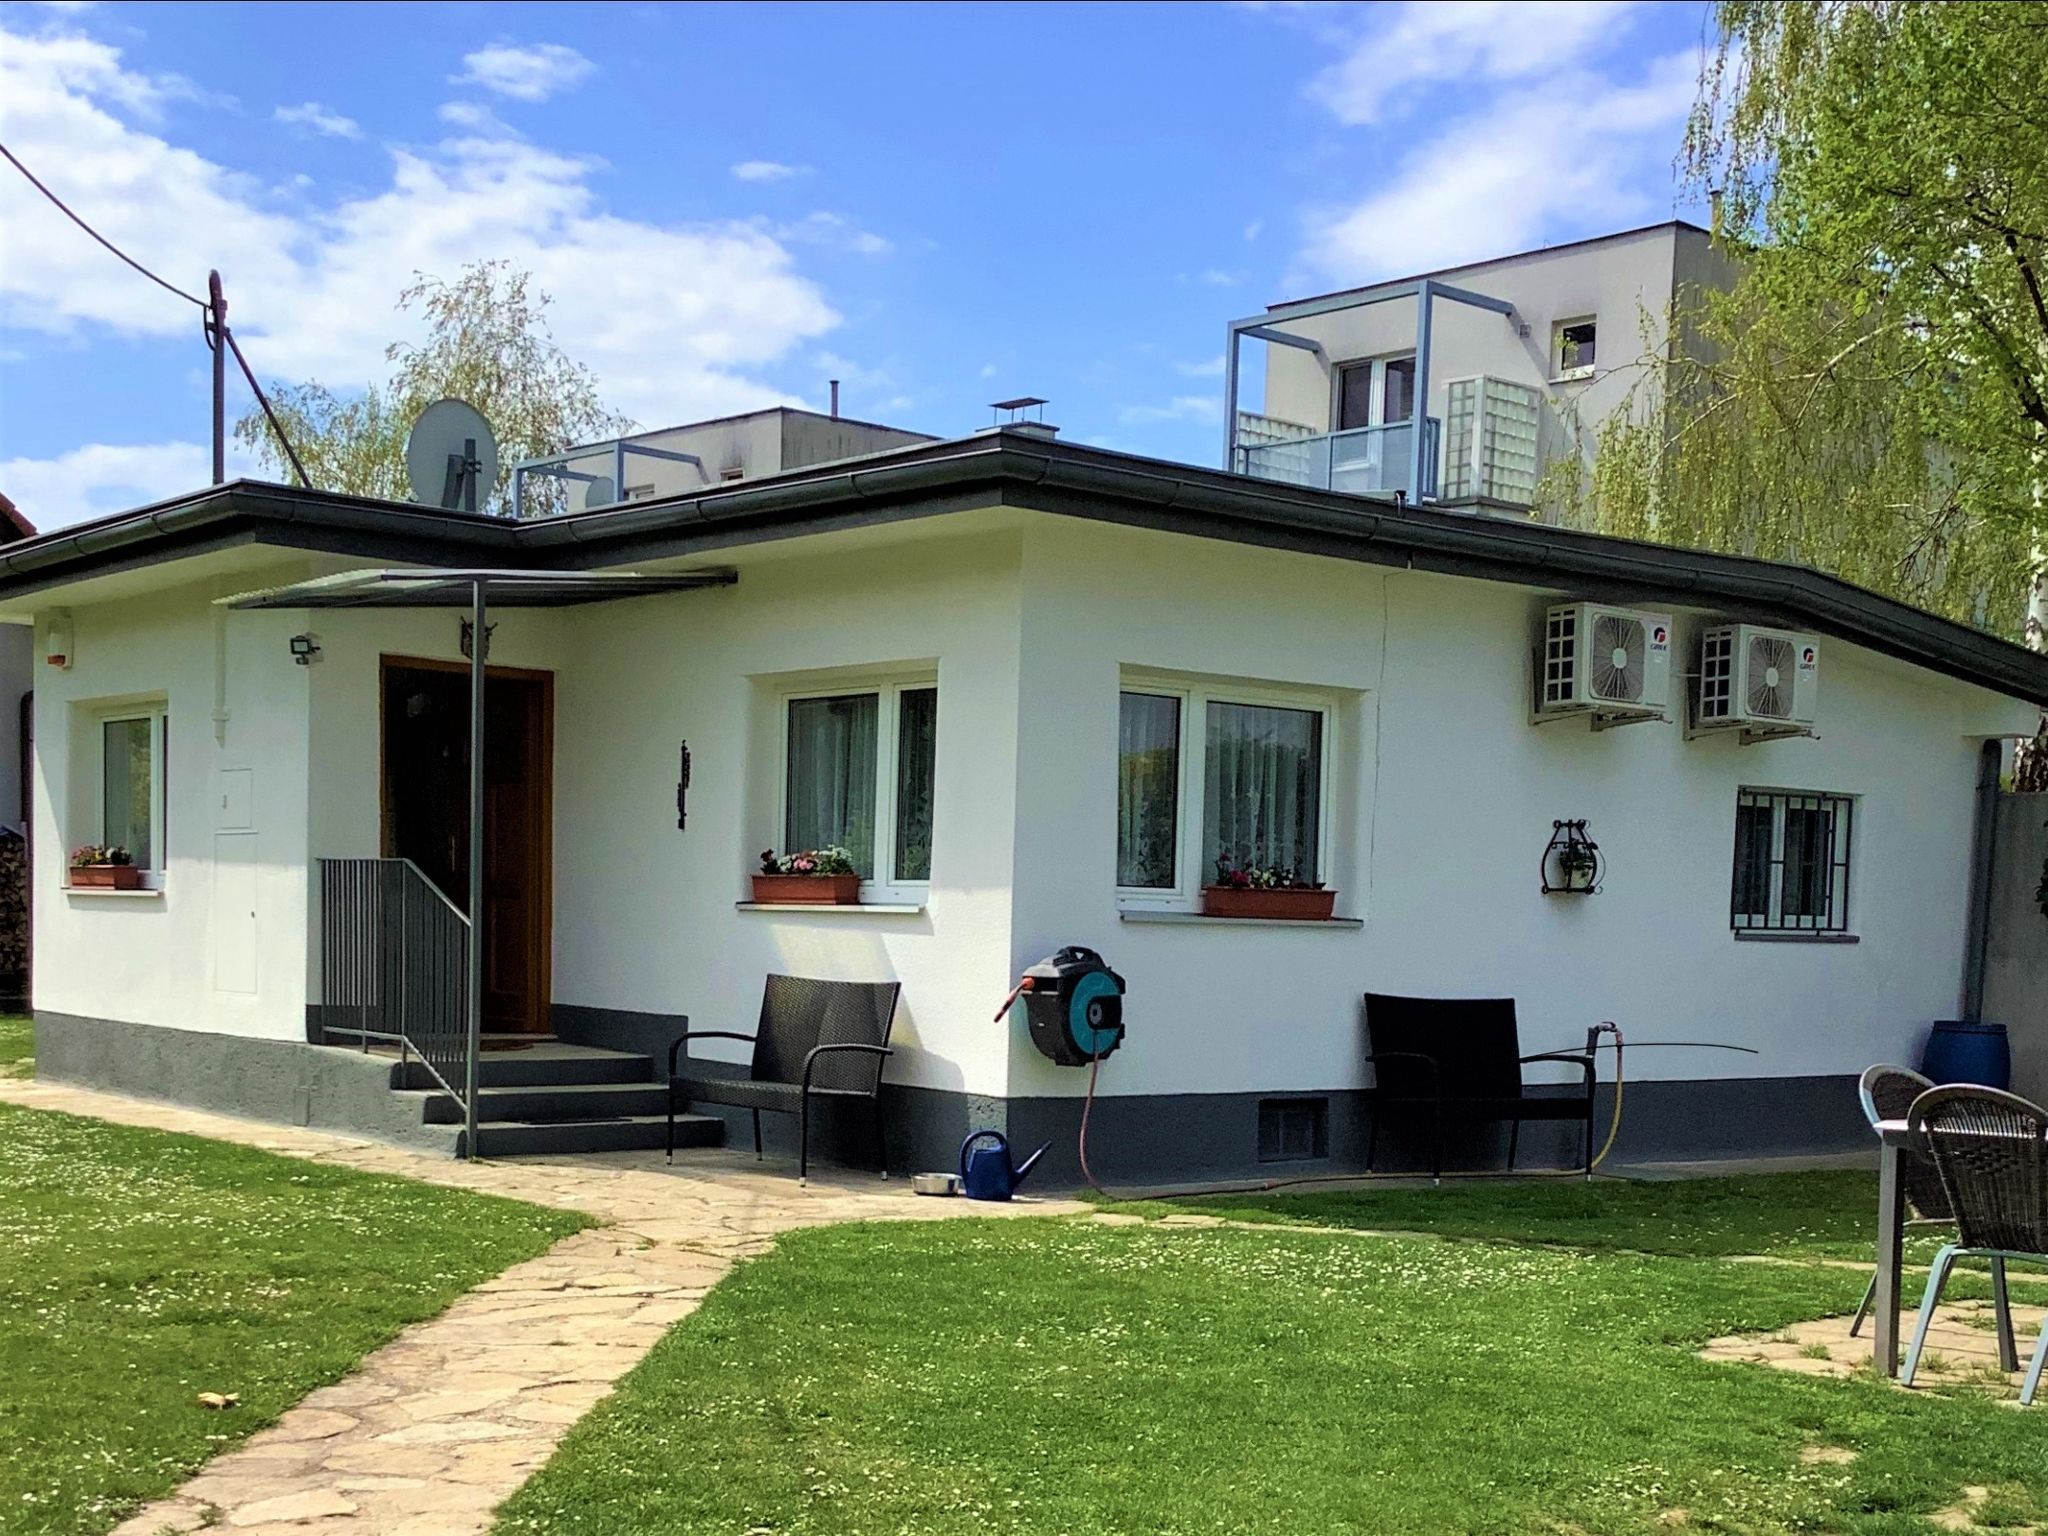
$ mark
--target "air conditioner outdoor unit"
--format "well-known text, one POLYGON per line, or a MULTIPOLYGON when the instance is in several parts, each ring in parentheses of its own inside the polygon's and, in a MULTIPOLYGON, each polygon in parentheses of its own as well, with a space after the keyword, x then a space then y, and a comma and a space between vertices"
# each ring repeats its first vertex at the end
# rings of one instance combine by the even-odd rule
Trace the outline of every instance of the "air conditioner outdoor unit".
POLYGON ((1817 711, 1819 644, 1817 636, 1744 624, 1727 624, 1703 630, 1693 724, 1696 730, 1739 728, 1747 739, 1812 734, 1817 711))
POLYGON ((1537 681, 1536 716, 1540 720, 1572 714, 1592 714, 1595 725, 1667 717, 1672 631, 1670 615, 1587 603, 1553 605, 1545 612, 1537 681))

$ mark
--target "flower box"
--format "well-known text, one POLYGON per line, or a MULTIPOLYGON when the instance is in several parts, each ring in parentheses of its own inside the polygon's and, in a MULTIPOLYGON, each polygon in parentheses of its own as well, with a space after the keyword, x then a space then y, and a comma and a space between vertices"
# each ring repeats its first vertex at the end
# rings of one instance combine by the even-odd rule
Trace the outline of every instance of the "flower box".
POLYGON ((132 864, 97 864, 70 867, 69 872, 69 885, 73 888, 92 888, 122 890, 138 890, 141 884, 141 870, 132 864))
POLYGON ((1336 891, 1330 889, 1299 887, 1246 888, 1212 885, 1203 887, 1203 914, 1211 916, 1246 919, 1310 921, 1327 921, 1333 917, 1336 891))
POLYGON ((845 905, 858 904, 861 878, 858 874, 775 874, 757 873, 752 876, 754 901, 758 904, 796 904, 845 905))

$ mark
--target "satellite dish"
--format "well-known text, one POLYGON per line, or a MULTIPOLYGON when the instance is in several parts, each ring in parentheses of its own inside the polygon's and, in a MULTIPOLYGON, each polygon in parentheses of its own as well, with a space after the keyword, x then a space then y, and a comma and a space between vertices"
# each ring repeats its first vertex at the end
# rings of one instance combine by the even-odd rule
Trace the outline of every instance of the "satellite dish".
POLYGON ((607 476, 595 476, 586 484, 581 504, 585 510, 609 506, 617 500, 613 480, 607 476))
POLYGON ((496 485, 498 466, 496 441, 485 418, 468 403, 447 397, 429 406, 419 415, 408 437, 405 456, 410 486, 418 503, 475 512, 480 498, 496 485))

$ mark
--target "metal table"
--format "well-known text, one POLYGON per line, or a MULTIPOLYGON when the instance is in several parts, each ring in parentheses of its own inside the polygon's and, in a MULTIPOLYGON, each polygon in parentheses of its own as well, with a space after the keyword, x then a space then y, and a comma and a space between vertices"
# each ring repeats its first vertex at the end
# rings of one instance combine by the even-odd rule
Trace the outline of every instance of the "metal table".
MULTIPOLYGON (((1895 1378, 1899 1372, 1903 1235, 1907 1208, 1900 1163, 1907 1152, 1925 1152, 1924 1138, 1911 1130, 1905 1120, 1882 1120, 1874 1125, 1880 1141, 1877 1265, 1872 1310, 1874 1363, 1883 1376, 1895 1378)), ((2010 1316, 2004 1269, 2001 1263, 1993 1271, 1994 1301, 2001 1315, 2010 1316)), ((2019 1368, 2015 1351, 2007 1331, 1998 1331, 2000 1368, 2009 1371, 2019 1368)))
POLYGON ((1905 1120, 1883 1120, 1875 1125, 1880 1143, 1876 1286, 1872 1304, 1873 1360, 1882 1375, 1895 1378, 1899 1370, 1903 1234, 1906 1215, 1906 1203, 1900 1164, 1906 1151, 1922 1151, 1922 1138, 1912 1131, 1905 1120))

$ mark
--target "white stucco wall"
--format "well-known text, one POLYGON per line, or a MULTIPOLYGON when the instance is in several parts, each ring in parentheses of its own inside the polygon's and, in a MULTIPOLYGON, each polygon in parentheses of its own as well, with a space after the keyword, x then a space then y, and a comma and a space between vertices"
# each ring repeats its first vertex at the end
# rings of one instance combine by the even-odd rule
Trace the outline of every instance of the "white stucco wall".
MULTIPOLYGON (((690 1016, 694 1027, 751 1031, 758 1017, 763 974, 773 971, 855 980, 901 979, 905 986, 889 1080, 984 1094, 1003 1091, 1006 1035, 988 1020, 1008 987, 1017 649, 1016 534, 999 531, 980 538, 913 539, 883 550, 862 537, 836 539, 837 554, 784 552, 744 561, 738 587, 575 610, 557 687, 555 1000, 562 1003, 690 1016), (740 911, 760 850, 782 843, 775 815, 778 737, 772 685, 794 673, 931 667, 939 677, 932 882, 926 911, 913 915, 740 911), (695 759, 687 831, 676 830, 674 801, 679 743, 686 739, 695 759)), ((729 1043, 705 1042, 704 1056, 744 1054, 729 1043)))
MULTIPOLYGON (((35 995, 37 1010, 254 1036, 304 1039, 307 912, 308 698, 310 670, 292 665, 287 639, 302 626, 292 613, 246 613, 224 619, 225 743, 216 734, 216 586, 202 585, 71 609, 74 662, 68 670, 42 665, 36 678, 35 995), (160 896, 134 897, 71 892, 65 886, 68 848, 99 839, 97 712, 106 705, 141 699, 168 703, 165 863, 160 896)), ((234 591, 266 584, 245 579, 234 591)))
MULTIPOLYGON (((1639 1079, 1843 1074, 1903 1053, 1931 1019, 1953 1015, 1960 987, 1977 742, 2026 711, 1832 640, 1823 645, 1821 738, 1741 746, 1728 737, 1686 741, 1677 722, 1591 733, 1583 723, 1528 724, 1528 656, 1541 596, 1495 585, 1048 519, 1031 526, 1024 545, 1024 714, 1059 708, 1063 729, 1024 737, 1020 759, 1016 943, 1020 963, 1070 941, 1099 947, 1130 982, 1130 1042, 1101 1074, 1104 1093, 1195 1093, 1350 1086, 1362 1082, 1361 992, 1517 996, 1526 1050, 1577 1047, 1588 1024, 1611 1018, 1637 1039, 1707 1039, 1754 1047, 1759 1053, 1643 1051, 1628 1068, 1639 1079), (1113 891, 1118 668, 1128 664, 1362 692, 1358 731, 1337 759, 1339 913, 1365 918, 1362 930, 1120 923, 1113 891), (1735 793, 1744 784, 1857 795, 1851 944, 1738 942, 1727 927, 1735 793), (1541 896, 1536 868, 1554 818, 1586 818, 1610 865, 1604 893, 1585 899, 1541 896)), ((1011 1093, 1073 1093, 1083 1081, 1044 1062, 1020 1036, 1013 1043, 1011 1093)))

